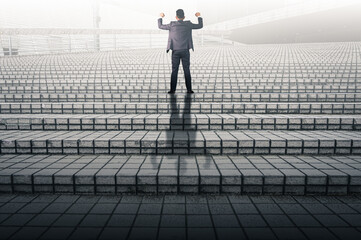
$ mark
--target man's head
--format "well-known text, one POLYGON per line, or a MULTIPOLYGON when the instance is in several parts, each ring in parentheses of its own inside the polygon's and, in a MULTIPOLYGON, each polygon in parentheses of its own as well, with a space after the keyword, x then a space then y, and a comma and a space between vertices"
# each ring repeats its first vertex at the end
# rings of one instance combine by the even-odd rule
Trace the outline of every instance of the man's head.
POLYGON ((183 20, 185 18, 183 9, 178 9, 176 12, 176 19, 179 20, 183 20))

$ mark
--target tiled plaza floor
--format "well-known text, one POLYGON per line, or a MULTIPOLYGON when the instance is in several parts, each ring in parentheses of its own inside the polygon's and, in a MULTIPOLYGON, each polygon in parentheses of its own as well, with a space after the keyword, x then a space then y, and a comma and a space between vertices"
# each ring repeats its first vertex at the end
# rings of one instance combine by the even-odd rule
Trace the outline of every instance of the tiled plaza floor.
POLYGON ((170 195, 160 196, 152 195, 136 196, 132 195, 116 196, 60 195, 11 195, 1 194, 0 199, 0 239, 361 239, 361 196, 249 196, 235 195, 198 195, 194 196, 170 195))

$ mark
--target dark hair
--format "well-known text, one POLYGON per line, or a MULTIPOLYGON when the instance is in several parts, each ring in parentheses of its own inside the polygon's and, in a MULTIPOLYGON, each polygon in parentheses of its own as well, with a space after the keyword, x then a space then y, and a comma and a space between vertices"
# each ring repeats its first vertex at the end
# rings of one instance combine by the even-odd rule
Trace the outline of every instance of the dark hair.
POLYGON ((184 13, 183 9, 178 9, 176 12, 176 16, 179 18, 184 18, 184 13))

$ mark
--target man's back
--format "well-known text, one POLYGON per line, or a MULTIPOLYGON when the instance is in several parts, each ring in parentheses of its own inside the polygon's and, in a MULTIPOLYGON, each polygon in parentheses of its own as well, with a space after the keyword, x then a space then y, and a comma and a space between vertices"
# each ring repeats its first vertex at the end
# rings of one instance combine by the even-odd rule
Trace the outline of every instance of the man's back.
POLYGON ((169 38, 171 39, 171 45, 170 49, 177 50, 181 50, 193 48, 189 45, 192 40, 192 33, 191 22, 189 21, 172 21, 170 24, 171 26, 169 34, 169 38))
POLYGON ((159 28, 165 30, 169 30, 169 34, 167 50, 184 50, 193 49, 192 30, 193 29, 199 29, 203 27, 203 21, 201 17, 199 17, 198 20, 198 24, 194 24, 189 21, 177 20, 179 21, 173 21, 168 24, 163 25, 162 22, 162 18, 158 19, 158 24, 159 28))

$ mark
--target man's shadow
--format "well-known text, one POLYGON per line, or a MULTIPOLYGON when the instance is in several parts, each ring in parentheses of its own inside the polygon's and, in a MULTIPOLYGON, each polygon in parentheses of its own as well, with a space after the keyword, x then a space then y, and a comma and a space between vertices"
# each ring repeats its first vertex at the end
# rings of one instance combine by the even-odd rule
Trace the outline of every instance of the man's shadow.
POLYGON ((175 94, 171 94, 169 99, 170 103, 170 108, 171 120, 169 126, 169 130, 195 130, 196 128, 197 127, 191 125, 191 104, 193 99, 193 95, 191 94, 185 94, 184 97, 184 103, 183 110, 180 110, 180 106, 178 105, 182 102, 178 103, 175 94))
MULTIPOLYGON (((169 105, 169 111, 170 115, 169 122, 169 126, 167 130, 165 130, 166 134, 166 143, 170 145, 171 151, 169 154, 174 154, 174 149, 177 144, 175 138, 174 140, 175 131, 184 131, 188 137, 187 146, 186 146, 188 155, 190 152, 190 148, 189 143, 193 140, 194 134, 189 134, 188 131, 192 131, 196 130, 196 124, 192 124, 192 120, 191 109, 192 103, 194 96, 193 94, 184 94, 184 103, 182 111, 180 106, 181 102, 178 102, 176 94, 170 94, 168 99, 169 105)), ((155 167, 159 165, 159 160, 156 155, 152 154, 154 155, 150 155, 150 160, 151 164, 155 167)))
POLYGON ((173 155, 175 146, 176 148, 177 142, 176 144, 177 139, 174 139, 175 135, 175 131, 183 131, 187 134, 188 138, 188 144, 187 148, 188 150, 188 154, 190 153, 189 146, 189 142, 193 139, 189 139, 188 131, 196 130, 196 125, 192 125, 191 110, 191 106, 194 95, 190 94, 184 94, 183 109, 181 110, 180 103, 178 103, 176 94, 171 94, 169 99, 170 103, 170 112, 169 127, 166 133, 166 139, 167 143, 171 143, 172 153, 173 155))
MULTIPOLYGON (((177 102, 177 98, 175 94, 171 94, 170 97, 170 115, 171 113, 169 124, 169 128, 166 136, 167 142, 172 142, 172 153, 174 153, 174 132, 177 131, 191 131, 196 130, 196 125, 192 125, 191 104, 192 104, 193 96, 192 94, 185 94, 183 104, 184 102, 183 109, 184 110, 180 110, 180 103, 177 102)), ((188 134, 188 142, 191 140, 188 134)), ((188 149, 189 151, 189 147, 188 145, 188 149)))

